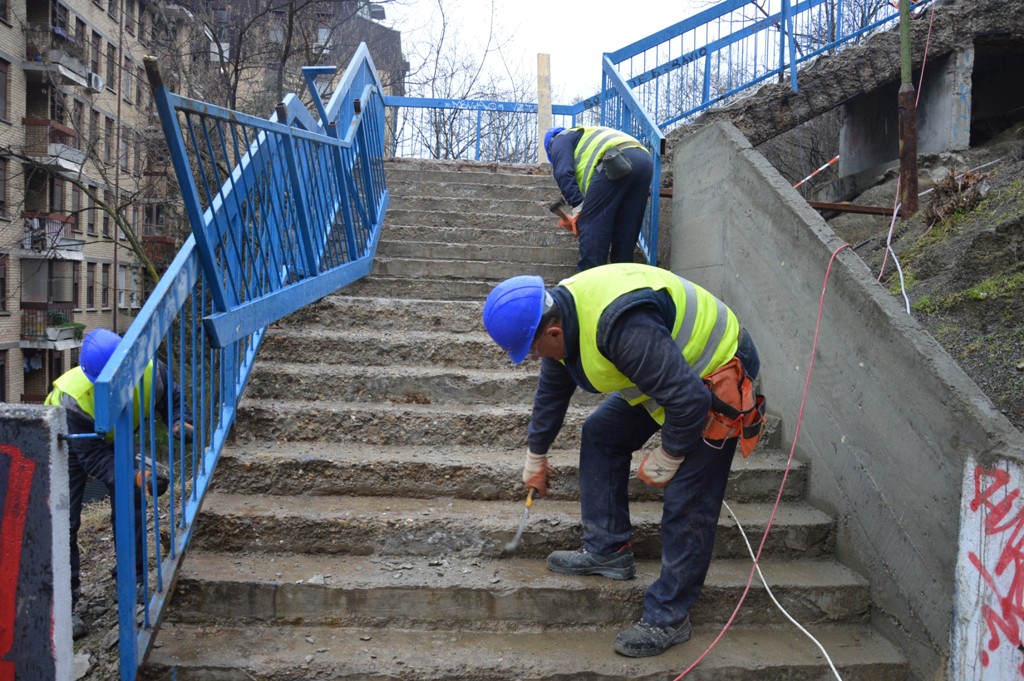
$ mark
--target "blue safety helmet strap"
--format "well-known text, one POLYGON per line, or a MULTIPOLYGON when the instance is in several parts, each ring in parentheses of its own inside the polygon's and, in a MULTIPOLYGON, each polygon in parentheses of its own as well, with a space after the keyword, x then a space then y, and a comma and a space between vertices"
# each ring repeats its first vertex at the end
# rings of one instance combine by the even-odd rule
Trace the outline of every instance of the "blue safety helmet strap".
POLYGON ((535 334, 544 311, 546 292, 543 280, 540 276, 530 275, 520 275, 506 280, 497 285, 487 297, 483 310, 483 323, 492 339, 509 354, 515 364, 521 363, 529 353, 535 334))
POLYGON ((109 359, 117 348, 121 340, 119 335, 108 329, 100 328, 88 333, 84 338, 79 358, 79 365, 90 382, 95 382, 109 359))
POLYGON ((551 161, 550 148, 552 138, 559 133, 566 129, 563 127, 553 127, 546 132, 544 138, 544 148, 549 162, 551 161))

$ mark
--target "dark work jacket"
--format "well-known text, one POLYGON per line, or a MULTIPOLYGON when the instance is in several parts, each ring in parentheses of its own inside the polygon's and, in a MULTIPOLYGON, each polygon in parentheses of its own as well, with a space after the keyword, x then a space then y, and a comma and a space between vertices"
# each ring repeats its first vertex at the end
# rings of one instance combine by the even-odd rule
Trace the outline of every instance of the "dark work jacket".
POLYGON ((575 129, 569 129, 552 137, 550 145, 550 158, 554 178, 564 198, 569 205, 575 208, 583 202, 584 196, 576 180, 576 171, 574 158, 576 145, 582 136, 583 131, 575 129))
MULTIPOLYGON (((662 431, 662 444, 666 451, 675 456, 685 455, 688 449, 700 441, 711 402, 711 394, 700 377, 686 361, 670 334, 675 316, 675 305, 667 291, 642 289, 622 295, 603 312, 598 327, 598 349, 645 394, 654 399, 665 409, 666 418, 662 431)), ((577 386, 596 393, 583 372, 579 346, 579 330, 573 298, 565 288, 558 286, 549 291, 562 312, 562 327, 565 344, 565 363, 549 358, 543 359, 528 432, 529 451, 545 454, 561 428, 568 405, 577 386)))

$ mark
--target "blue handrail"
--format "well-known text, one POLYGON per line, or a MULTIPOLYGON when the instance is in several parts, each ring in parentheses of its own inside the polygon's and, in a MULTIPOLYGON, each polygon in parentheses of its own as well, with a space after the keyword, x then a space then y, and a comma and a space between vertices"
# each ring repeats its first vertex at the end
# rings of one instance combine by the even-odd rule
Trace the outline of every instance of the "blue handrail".
POLYGON ((320 98, 314 80, 336 69, 307 68, 305 74, 319 119, 314 119, 296 95, 288 95, 268 121, 175 95, 164 84, 154 58, 145 62, 192 231, 96 382, 96 428, 102 433, 114 432, 117 571, 121 679, 131 681, 150 644, 229 431, 267 325, 366 274, 371 269, 389 196, 383 170, 385 113, 379 77, 364 44, 356 52, 327 105, 320 98), (161 497, 158 471, 165 467, 170 493, 161 497), (143 603, 142 622, 136 620, 136 601, 143 603), (138 480, 148 493, 135 488, 138 480))

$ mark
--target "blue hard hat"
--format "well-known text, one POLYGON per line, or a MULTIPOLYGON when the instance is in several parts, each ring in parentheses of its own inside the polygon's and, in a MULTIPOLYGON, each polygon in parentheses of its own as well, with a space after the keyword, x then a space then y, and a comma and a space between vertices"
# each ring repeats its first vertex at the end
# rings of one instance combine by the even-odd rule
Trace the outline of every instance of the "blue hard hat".
POLYGON ((121 337, 109 329, 99 328, 88 333, 84 338, 79 358, 79 364, 86 376, 91 382, 95 382, 106 364, 120 343, 121 337))
POLYGON ((550 154, 550 147, 552 138, 559 133, 566 129, 563 127, 553 127, 546 132, 544 138, 544 148, 549 162, 551 161, 550 154))
POLYGON ((483 310, 483 323, 492 339, 503 349, 509 353, 510 357, 515 364, 521 363, 529 353, 536 332, 543 313, 546 292, 543 280, 540 276, 530 275, 520 275, 506 280, 498 284, 487 297, 483 310))

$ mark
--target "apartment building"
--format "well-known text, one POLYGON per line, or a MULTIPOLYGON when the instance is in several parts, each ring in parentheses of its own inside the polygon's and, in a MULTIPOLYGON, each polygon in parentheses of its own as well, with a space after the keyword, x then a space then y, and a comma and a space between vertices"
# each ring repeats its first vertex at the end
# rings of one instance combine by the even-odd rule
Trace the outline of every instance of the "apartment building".
POLYGON ((162 143, 141 58, 154 50, 156 39, 168 35, 168 7, 148 0, 0 0, 0 401, 41 403, 54 379, 76 364, 83 334, 94 328, 107 327, 123 333, 139 310, 151 285, 126 230, 130 230, 154 259, 175 251, 176 234, 167 224, 170 185, 166 154, 148 154, 149 148, 162 143))
POLYGON ((143 65, 143 56, 157 55, 166 83, 191 97, 268 117, 278 97, 301 82, 300 64, 331 63, 344 67, 359 42, 367 42, 390 94, 403 94, 408 65, 401 53, 400 33, 377 23, 384 18, 384 6, 360 0, 318 0, 300 5, 282 0, 0 0, 0 401, 40 403, 56 377, 76 364, 83 335, 93 328, 106 327, 123 334, 138 313, 153 282, 150 271, 162 272, 189 231, 143 65))

